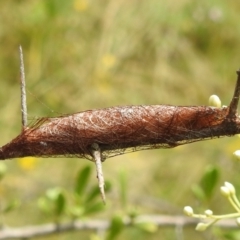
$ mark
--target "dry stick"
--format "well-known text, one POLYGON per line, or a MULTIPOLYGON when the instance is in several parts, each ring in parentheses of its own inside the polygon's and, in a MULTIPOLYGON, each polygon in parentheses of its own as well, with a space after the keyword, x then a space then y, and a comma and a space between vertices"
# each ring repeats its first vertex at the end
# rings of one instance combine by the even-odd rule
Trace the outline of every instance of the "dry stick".
POLYGON ((97 143, 93 143, 91 147, 92 149, 92 155, 96 165, 97 176, 99 185, 99 187, 104 204, 106 203, 106 199, 104 189, 104 177, 102 169, 102 161, 101 150, 98 144, 97 143))
POLYGON ((240 90, 240 70, 238 70, 237 73, 238 76, 235 89, 234 92, 233 97, 230 104, 229 109, 229 115, 228 115, 230 119, 236 117, 239 100, 240 90))
POLYGON ((22 121, 22 131, 27 125, 27 113, 26 96, 26 91, 25 76, 24 67, 23 54, 21 45, 19 46, 20 60, 20 71, 21 89, 21 103, 22 121))

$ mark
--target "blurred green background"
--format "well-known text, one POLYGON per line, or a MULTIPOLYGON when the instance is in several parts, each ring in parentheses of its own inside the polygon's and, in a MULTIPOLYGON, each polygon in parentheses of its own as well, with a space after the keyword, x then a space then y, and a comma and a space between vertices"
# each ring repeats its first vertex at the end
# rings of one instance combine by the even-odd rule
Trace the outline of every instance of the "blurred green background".
MULTIPOLYGON (((20 133, 21 125, 18 46, 23 45, 27 90, 28 116, 30 123, 35 117, 50 116, 118 105, 155 104, 190 105, 207 105, 210 94, 218 94, 224 105, 228 105, 233 93, 236 77, 235 71, 240 67, 240 14, 240 1, 201 0, 171 0, 167 1, 155 0, 117 0, 113 1, 105 0, 9 0, 0 2, 0 128, 1 134, 0 145, 4 144, 20 133)), ((135 211, 140 214, 163 214, 180 215, 185 205, 191 205, 198 213, 208 208, 219 214, 233 211, 217 190, 226 181, 232 182, 240 192, 239 173, 240 165, 232 159, 232 152, 239 148, 239 137, 232 137, 196 143, 172 149, 137 152, 109 159, 103 164, 105 176, 111 183, 112 187, 107 196, 107 208, 90 217, 109 219, 116 213, 124 214, 129 211, 135 211), (219 176, 210 196, 201 197, 196 190, 205 172, 212 168, 219 176)), ((94 165, 84 159, 52 158, 42 159, 29 158, 5 161, 7 172, 0 183, 0 208, 4 209, 12 200, 17 199, 22 204, 13 211, 0 213, 1 224, 16 227, 46 223, 54 220, 41 212, 37 205, 38 199, 50 188, 59 187, 72 190, 78 172, 84 167, 94 165)), ((174 228, 161 228, 151 233, 143 233, 130 228, 121 232, 117 239, 160 239, 180 239, 174 228)), ((182 229, 181 237, 188 239, 214 239, 234 239, 235 232, 213 228, 205 234, 195 232, 194 228, 182 229)), ((61 234, 42 239, 94 239, 92 232, 61 234)), ((89 184, 96 184, 95 170, 93 168, 89 184)))

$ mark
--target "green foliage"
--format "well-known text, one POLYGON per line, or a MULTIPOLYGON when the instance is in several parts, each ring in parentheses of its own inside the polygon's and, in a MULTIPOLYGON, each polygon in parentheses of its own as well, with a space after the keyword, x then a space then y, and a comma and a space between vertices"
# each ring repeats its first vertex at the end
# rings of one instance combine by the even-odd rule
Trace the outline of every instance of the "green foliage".
POLYGON ((217 183, 219 179, 219 171, 217 167, 213 166, 208 166, 205 171, 203 175, 201 180, 200 185, 207 199, 210 199, 212 196, 213 192, 215 189, 217 185, 217 183))
POLYGON ((210 166, 208 166, 206 167, 205 172, 204 172, 199 184, 198 185, 194 185, 192 186, 192 190, 195 196, 200 199, 206 201, 210 201, 210 199, 211 199, 215 189, 216 189, 219 178, 219 171, 217 167, 208 165, 210 166))
POLYGON ((119 185, 120 201, 123 208, 126 207, 128 199, 127 198, 127 193, 128 189, 127 182, 127 174, 125 170, 121 170, 119 173, 119 185))
POLYGON ((0 182, 1 180, 5 175, 7 171, 7 167, 5 163, 0 163, 0 182))
POLYGON ((87 183, 88 183, 91 171, 91 170, 90 166, 87 166, 84 168, 80 171, 79 171, 76 181, 75 192, 80 198, 83 194, 83 191, 84 193, 86 186, 87 188, 87 183))
POLYGON ((153 233, 157 232, 158 228, 157 224, 146 222, 143 223, 135 224, 136 227, 145 232, 149 233, 153 233))
POLYGON ((108 235, 106 239, 109 240, 117 239, 115 238, 121 233, 124 228, 123 217, 119 215, 115 215, 111 220, 110 229, 109 227, 108 235))
POLYGON ((231 240, 238 240, 240 238, 240 234, 238 230, 234 231, 230 231, 221 233, 223 232, 220 231, 218 232, 218 236, 222 238, 222 239, 231 240))
MULTIPOLYGON (((104 210, 104 205, 100 197, 99 189, 97 185, 90 186, 90 176, 92 169, 90 166, 86 166, 79 170, 76 179, 74 191, 70 191, 66 189, 59 188, 59 187, 48 189, 43 197, 39 198, 38 203, 39 208, 44 212, 51 215, 58 220, 62 216, 68 216, 74 219, 95 214, 104 210)), ((109 182, 106 182, 106 186, 105 190, 107 194, 111 188, 109 182)))
POLYGON ((5 205, 7 206, 5 206, 1 209, 1 213, 6 214, 4 213, 8 213, 12 211, 18 209, 16 208, 20 207, 21 203, 18 199, 13 199, 15 200, 11 200, 5 205))
POLYGON ((64 190, 58 187, 54 188, 52 188, 47 190, 44 196, 39 199, 38 201, 38 205, 41 210, 48 214, 51 214, 53 218, 59 219, 60 216, 64 214, 65 209, 66 201, 64 194, 64 190))

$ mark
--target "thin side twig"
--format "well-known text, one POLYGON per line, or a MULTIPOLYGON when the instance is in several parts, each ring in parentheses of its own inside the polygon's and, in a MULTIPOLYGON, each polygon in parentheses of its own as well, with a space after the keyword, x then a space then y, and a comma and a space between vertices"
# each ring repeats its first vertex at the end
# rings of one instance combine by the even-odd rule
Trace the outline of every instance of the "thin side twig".
POLYGON ((19 46, 20 60, 20 72, 21 90, 21 103, 22 121, 22 129, 24 129, 27 125, 27 111, 26 96, 26 92, 25 75, 24 66, 23 53, 21 45, 19 46))
POLYGON ((92 155, 95 162, 97 174, 98 181, 99 187, 104 204, 106 203, 106 199, 104 189, 104 177, 102 169, 102 157, 101 150, 98 144, 97 143, 93 143, 91 147, 92 149, 92 155))
POLYGON ((236 86, 234 92, 229 108, 229 118, 235 118, 237 113, 237 110, 239 101, 240 89, 240 70, 238 70, 237 73, 238 77, 237 78, 236 86))

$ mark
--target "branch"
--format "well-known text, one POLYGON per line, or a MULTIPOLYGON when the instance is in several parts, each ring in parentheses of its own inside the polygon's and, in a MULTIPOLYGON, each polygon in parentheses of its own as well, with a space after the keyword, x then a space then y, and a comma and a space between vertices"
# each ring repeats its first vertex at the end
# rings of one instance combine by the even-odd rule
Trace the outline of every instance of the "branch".
POLYGON ((100 191, 101 193, 102 199, 105 205, 106 199, 104 189, 104 177, 102 169, 102 161, 101 150, 98 144, 94 143, 91 147, 92 147, 92 155, 95 162, 96 167, 97 175, 99 186, 100 191))
POLYGON ((235 118, 237 113, 237 109, 239 101, 240 89, 240 70, 238 70, 237 72, 237 76, 238 75, 236 84, 232 100, 231 101, 229 108, 229 115, 228 115, 230 119, 233 118, 235 118))
POLYGON ((22 128, 24 129, 27 125, 27 112, 26 95, 26 91, 25 76, 24 67, 23 54, 21 45, 19 46, 20 60, 20 71, 21 89, 21 103, 22 121, 22 128))
MULTIPOLYGON (((66 232, 73 231, 81 231, 85 230, 96 231, 105 231, 109 229, 110 225, 110 221, 106 220, 90 220, 86 221, 76 221, 68 223, 57 224, 51 223, 43 225, 37 226, 30 226, 19 228, 3 228, 0 232, 0 240, 13 239, 20 239, 51 235, 53 234, 66 232)), ((133 226, 133 220, 135 224, 143 223, 150 223, 155 224, 159 227, 195 227, 199 221, 188 217, 178 216, 156 215, 143 215, 135 218, 134 220, 128 217, 125 218, 123 222, 125 226, 133 226)), ((240 229, 237 225, 234 220, 223 220, 215 225, 222 228, 231 229, 240 229)))

